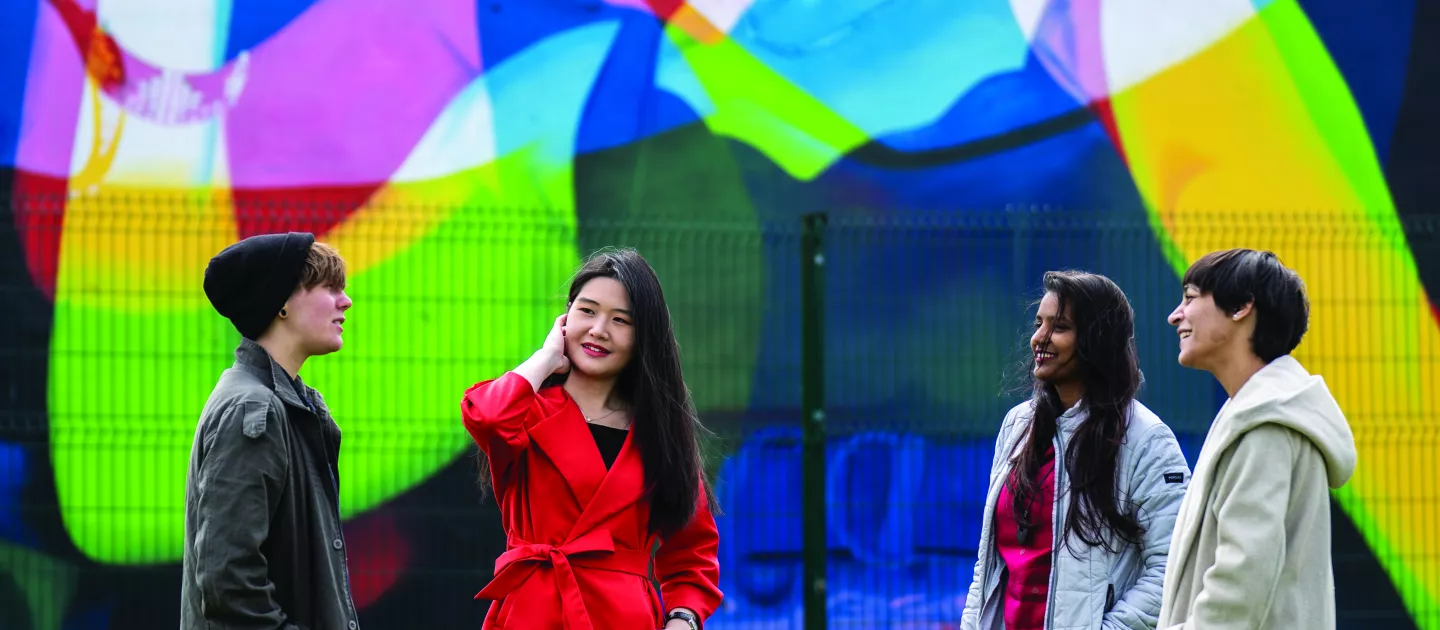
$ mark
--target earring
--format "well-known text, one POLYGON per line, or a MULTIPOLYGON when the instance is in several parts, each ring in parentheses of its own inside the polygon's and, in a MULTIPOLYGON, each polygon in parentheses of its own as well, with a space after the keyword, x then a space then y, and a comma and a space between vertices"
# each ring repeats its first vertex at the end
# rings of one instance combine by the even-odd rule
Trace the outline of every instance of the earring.
POLYGON ((279 312, 279 318, 284 319, 288 316, 286 309, 282 307, 279 312))
POLYGON ((1241 314, 1236 313, 1233 317, 1234 320, 1237 321, 1241 318, 1241 314))

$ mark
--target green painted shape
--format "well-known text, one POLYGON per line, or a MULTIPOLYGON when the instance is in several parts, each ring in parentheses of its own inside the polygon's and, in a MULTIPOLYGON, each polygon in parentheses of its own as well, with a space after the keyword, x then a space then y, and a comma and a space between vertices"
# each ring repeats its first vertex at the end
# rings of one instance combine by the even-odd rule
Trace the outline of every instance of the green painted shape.
POLYGON ((74 595, 79 575, 73 566, 33 550, 0 542, 0 574, 9 575, 21 590, 26 601, 31 630, 58 630, 62 627, 65 611, 74 595))
POLYGON ((307 380, 321 389, 344 432, 341 472, 341 513, 347 518, 370 509, 420 483, 468 448, 471 440, 460 424, 459 406, 464 390, 476 382, 500 376, 538 349, 556 316, 563 312, 563 302, 552 297, 576 268, 572 220, 550 222, 467 207, 457 210, 436 232, 356 278, 352 284, 356 302, 347 322, 347 348, 334 358, 323 358, 307 369, 307 380), (367 301, 367 287, 374 288, 367 301))
POLYGON ((64 525, 79 550, 92 560, 105 563, 138 564, 178 560, 183 544, 185 481, 197 418, 220 373, 232 363, 236 336, 228 321, 212 312, 197 309, 154 313, 123 312, 105 308, 98 299, 67 301, 63 285, 55 306, 49 376, 50 444, 57 496, 64 525))
POLYGON ((667 26, 666 33, 679 50, 716 109, 705 115, 704 120, 717 135, 733 137, 761 151, 797 180, 807 181, 815 177, 852 149, 868 141, 870 137, 863 130, 761 62, 729 37, 713 43, 699 42, 679 26, 667 26))
MULTIPOLYGON (((384 261, 349 278, 355 304, 346 326, 346 347, 337 354, 312 359, 301 371, 306 382, 321 391, 344 433, 341 461, 341 505, 344 518, 364 512, 424 481, 469 447, 470 439, 459 423, 459 399, 469 384, 500 375, 538 348, 555 316, 563 311, 562 287, 576 266, 573 210, 563 204, 539 205, 570 196, 569 165, 536 165, 527 151, 477 170, 433 184, 412 186, 416 204, 444 203, 449 213, 436 227, 384 261), (502 194, 514 209, 494 211, 502 194)), ((178 562, 183 548, 185 482, 197 418, 221 372, 231 365, 239 337, 227 321, 209 310, 149 313, 124 313, 91 296, 84 306, 63 296, 56 301, 49 390, 52 459, 62 519, 77 548, 91 560, 111 565, 178 562)))
POLYGON ((682 357, 683 370, 696 405, 701 412, 739 412, 749 405, 762 323, 767 270, 759 225, 729 142, 714 135, 702 125, 695 123, 624 146, 577 158, 576 171, 578 242, 582 254, 608 245, 633 246, 653 265, 662 283, 682 357))

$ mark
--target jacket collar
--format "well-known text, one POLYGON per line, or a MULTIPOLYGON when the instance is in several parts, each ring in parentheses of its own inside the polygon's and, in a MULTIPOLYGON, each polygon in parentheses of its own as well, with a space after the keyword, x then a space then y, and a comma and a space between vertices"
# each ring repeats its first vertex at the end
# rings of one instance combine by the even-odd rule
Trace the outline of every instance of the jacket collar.
MULTIPOLYGON (((1088 407, 1083 398, 1056 419, 1057 433, 1056 438, 1063 444, 1067 442, 1078 428, 1088 417, 1088 407)), ((1005 437, 1004 452, 1012 454, 1026 436, 1030 424, 1033 420, 1033 409, 1027 402, 1017 417, 1017 421, 1005 437)), ((1007 463, 1002 472, 1008 475, 1009 469, 1007 463)))
MULTIPOLYGON (((247 338, 243 338, 235 352, 236 358, 235 367, 253 375, 269 388, 287 405, 308 411, 309 407, 299 398, 294 387, 289 384, 290 378, 288 374, 273 358, 265 348, 256 342, 247 338)), ((301 386, 306 388, 307 393, 315 404, 317 409, 324 410, 324 404, 317 392, 307 386, 301 380, 301 386)))
POLYGON ((1077 428, 1088 418, 1088 406, 1083 397, 1077 403, 1060 415, 1056 420, 1057 430, 1067 438, 1074 433, 1077 428))

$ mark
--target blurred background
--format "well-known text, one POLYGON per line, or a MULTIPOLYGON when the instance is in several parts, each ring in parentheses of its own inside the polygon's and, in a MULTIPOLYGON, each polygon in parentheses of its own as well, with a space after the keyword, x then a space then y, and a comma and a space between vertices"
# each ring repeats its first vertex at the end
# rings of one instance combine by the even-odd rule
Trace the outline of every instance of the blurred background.
POLYGON ((1192 464, 1224 393, 1209 375, 1178 367, 1176 338, 1164 319, 1180 298, 1179 273, 1208 250, 1238 246, 1273 249, 1308 282, 1312 327, 1295 356, 1326 380, 1349 418, 1361 453, 1355 478, 1332 496, 1340 627, 1440 629, 1440 312, 1432 295, 1439 286, 1440 3, 1400 0, 1359 4, 1337 0, 693 0, 4 0, 0 16, 0 629, 123 629, 177 626, 185 473, 197 415, 240 339, 206 302, 200 283, 207 259, 238 237, 306 229, 339 248, 351 267, 346 349, 306 364, 305 380, 323 392, 344 432, 341 497, 355 598, 367 629, 479 627, 488 602, 474 601, 504 544, 494 504, 481 501, 457 405, 466 386, 498 375, 532 353, 562 308, 568 277, 586 253, 605 245, 637 246, 663 280, 693 395, 715 437, 710 465, 721 503, 723 609, 706 625, 717 630, 801 628, 801 216, 825 213, 823 292, 828 619, 833 628, 957 628, 973 566, 994 435, 1007 409, 1025 398, 1024 347, 1043 271, 1074 267, 1110 275, 1131 297, 1146 384, 1140 398, 1176 431, 1192 464))

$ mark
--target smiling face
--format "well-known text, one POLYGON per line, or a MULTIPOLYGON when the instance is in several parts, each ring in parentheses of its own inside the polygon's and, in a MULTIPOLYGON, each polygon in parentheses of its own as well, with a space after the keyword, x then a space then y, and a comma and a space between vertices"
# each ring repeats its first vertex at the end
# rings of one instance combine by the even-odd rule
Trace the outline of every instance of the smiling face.
POLYGON ((609 379, 617 378, 630 361, 635 339, 635 327, 628 293, 619 281, 608 277, 599 277, 588 281, 579 291, 567 314, 565 329, 566 354, 572 363, 572 369, 592 378, 609 379))
POLYGON ((1186 367, 1205 370, 1214 373, 1233 356, 1248 352, 1250 335, 1253 331, 1253 318, 1243 317, 1246 308, 1238 320, 1217 306, 1211 294, 1203 294, 1195 285, 1186 285, 1181 302, 1167 318, 1169 323, 1176 327, 1179 338, 1179 363, 1186 367))
POLYGON ((1035 378, 1055 386, 1078 380, 1079 374, 1076 350, 1076 334, 1069 307, 1061 314, 1059 297, 1053 292, 1047 292, 1040 302, 1035 321, 1035 331, 1030 341, 1034 359, 1033 373, 1035 378))

